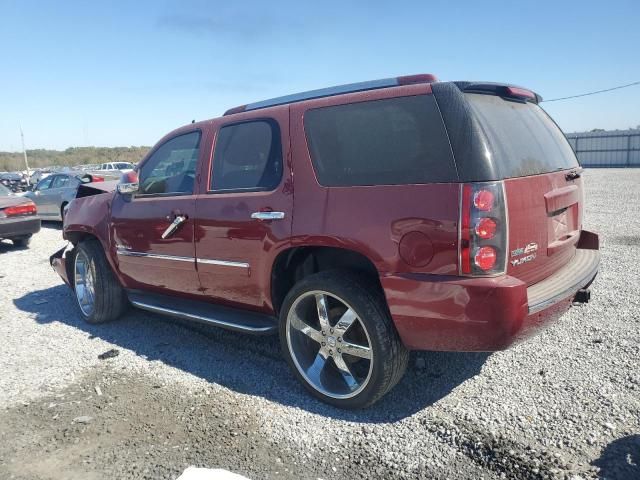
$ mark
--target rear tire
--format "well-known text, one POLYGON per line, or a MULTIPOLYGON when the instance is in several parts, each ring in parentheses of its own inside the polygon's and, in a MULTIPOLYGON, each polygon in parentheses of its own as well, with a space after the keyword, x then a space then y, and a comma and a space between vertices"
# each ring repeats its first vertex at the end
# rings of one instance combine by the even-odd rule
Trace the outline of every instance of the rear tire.
POLYGON ((100 243, 94 240, 80 242, 77 247, 74 256, 73 279, 74 291, 79 310, 85 321, 92 324, 98 324, 117 319, 124 313, 128 306, 128 301, 125 293, 114 274, 107 260, 100 243))
POLYGON ((283 354, 296 376, 313 395, 322 401, 341 408, 354 409, 370 406, 391 390, 403 376, 408 362, 408 352, 400 340, 381 293, 365 278, 347 271, 333 270, 308 276, 295 285, 286 296, 280 314, 280 340, 283 354))
POLYGON ((11 239, 14 246, 24 248, 28 247, 31 240, 31 235, 30 235, 22 237, 16 238, 11 239))

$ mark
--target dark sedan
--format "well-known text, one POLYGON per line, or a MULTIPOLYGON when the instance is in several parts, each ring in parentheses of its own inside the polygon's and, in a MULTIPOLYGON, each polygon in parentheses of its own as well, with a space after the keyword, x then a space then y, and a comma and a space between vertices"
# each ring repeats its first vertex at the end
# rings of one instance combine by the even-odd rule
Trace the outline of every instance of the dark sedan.
POLYGON ((8 189, 0 184, 0 240, 5 239, 9 239, 17 246, 26 247, 29 243, 31 236, 39 231, 41 227, 41 220, 36 214, 36 206, 30 199, 15 195, 8 189))

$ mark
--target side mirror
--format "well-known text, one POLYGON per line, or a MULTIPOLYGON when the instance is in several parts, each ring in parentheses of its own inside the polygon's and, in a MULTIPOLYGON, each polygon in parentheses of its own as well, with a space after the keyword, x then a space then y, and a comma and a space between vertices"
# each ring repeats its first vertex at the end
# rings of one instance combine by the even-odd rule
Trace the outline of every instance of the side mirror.
POLYGON ((139 188, 139 180, 138 175, 136 171, 131 171, 122 174, 120 181, 117 186, 118 193, 123 194, 132 194, 138 192, 139 188))

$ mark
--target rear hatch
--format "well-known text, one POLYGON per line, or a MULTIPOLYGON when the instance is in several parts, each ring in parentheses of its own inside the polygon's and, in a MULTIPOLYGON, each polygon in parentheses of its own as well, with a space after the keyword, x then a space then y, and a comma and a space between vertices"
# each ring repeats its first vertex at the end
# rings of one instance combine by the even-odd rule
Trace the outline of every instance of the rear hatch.
POLYGON ((486 138, 496 173, 504 180, 507 207, 509 240, 507 259, 507 273, 530 284, 545 278, 564 265, 573 257, 582 226, 583 186, 579 165, 574 153, 563 134, 550 117, 535 102, 514 100, 507 97, 478 93, 465 93, 466 97, 486 138))

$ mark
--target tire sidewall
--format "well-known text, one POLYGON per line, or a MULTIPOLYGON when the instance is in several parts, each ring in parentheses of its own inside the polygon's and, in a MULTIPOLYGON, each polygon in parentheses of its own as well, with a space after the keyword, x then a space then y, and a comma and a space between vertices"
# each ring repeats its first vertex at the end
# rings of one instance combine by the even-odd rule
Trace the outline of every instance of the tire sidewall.
POLYGON ((358 277, 336 271, 329 271, 315 274, 305 278, 295 285, 287 295, 280 311, 279 326, 279 333, 282 353, 295 375, 305 388, 317 398, 325 402, 341 408, 353 409, 366 407, 386 393, 385 378, 388 374, 385 370, 385 365, 390 349, 388 343, 394 340, 389 334, 384 317, 387 313, 379 300, 365 288, 358 277), (370 340, 373 359, 373 366, 368 383, 363 390, 354 397, 339 399, 328 396, 317 390, 308 382, 298 369, 290 351, 287 335, 287 317, 292 306, 300 296, 312 290, 324 291, 342 299, 355 311, 366 330, 370 340))

